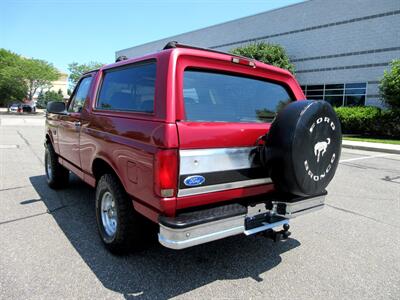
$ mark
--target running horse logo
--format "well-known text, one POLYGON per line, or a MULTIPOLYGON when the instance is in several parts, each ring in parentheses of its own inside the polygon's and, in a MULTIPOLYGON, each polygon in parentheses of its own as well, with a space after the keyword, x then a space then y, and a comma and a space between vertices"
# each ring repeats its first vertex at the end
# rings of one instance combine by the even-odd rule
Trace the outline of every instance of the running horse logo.
POLYGON ((322 158, 325 153, 329 144, 330 144, 331 140, 330 138, 327 138, 326 141, 317 142, 314 147, 314 153, 316 157, 317 155, 317 162, 318 164, 321 156, 322 158))

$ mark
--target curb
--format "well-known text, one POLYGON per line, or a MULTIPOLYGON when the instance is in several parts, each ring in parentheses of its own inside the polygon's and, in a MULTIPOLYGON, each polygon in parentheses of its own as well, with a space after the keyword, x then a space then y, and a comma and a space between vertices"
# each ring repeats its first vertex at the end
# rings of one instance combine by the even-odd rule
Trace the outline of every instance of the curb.
POLYGON ((363 145, 344 144, 342 142, 342 147, 345 148, 361 150, 370 151, 380 152, 394 154, 400 154, 400 150, 395 149, 391 149, 378 147, 363 145))

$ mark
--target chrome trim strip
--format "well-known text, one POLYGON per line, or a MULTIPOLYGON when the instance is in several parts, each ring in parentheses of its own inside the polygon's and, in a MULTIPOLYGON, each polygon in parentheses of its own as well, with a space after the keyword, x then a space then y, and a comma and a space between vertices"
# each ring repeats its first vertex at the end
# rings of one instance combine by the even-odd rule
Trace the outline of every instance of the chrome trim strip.
POLYGON ((259 166, 254 163, 250 152, 257 147, 238 147, 236 148, 220 148, 204 149, 184 150, 180 150, 180 175, 184 175, 201 173, 245 169, 259 166))
POLYGON ((256 185, 271 183, 272 182, 271 178, 261 178, 259 179, 255 179, 233 182, 220 184, 205 186, 196 187, 184 189, 180 189, 178 192, 178 197, 193 195, 201 194, 206 193, 232 189, 251 186, 256 185))

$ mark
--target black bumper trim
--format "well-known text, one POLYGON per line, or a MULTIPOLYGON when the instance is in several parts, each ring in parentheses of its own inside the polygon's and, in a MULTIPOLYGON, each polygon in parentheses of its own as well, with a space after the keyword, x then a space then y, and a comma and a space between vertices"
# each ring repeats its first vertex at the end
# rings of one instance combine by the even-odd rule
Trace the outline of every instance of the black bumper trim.
POLYGON ((220 220, 240 215, 244 215, 247 214, 247 207, 236 203, 231 204, 227 204, 211 208, 189 212, 185 212, 180 214, 174 218, 162 216, 159 217, 159 223, 162 225, 170 228, 179 229, 191 227, 202 224, 220 220))

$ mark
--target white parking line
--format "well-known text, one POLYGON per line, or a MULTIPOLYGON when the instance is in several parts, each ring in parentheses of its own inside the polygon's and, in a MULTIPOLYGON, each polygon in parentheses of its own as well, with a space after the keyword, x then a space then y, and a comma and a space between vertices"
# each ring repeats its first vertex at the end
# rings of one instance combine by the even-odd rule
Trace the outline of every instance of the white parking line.
POLYGON ((0 144, 0 149, 17 149, 18 147, 18 145, 4 145, 0 144))
POLYGON ((342 160, 338 161, 341 163, 344 162, 348 162, 353 161, 369 159, 373 158, 384 157, 395 155, 396 154, 379 154, 381 155, 377 155, 362 157, 354 158, 342 160))

